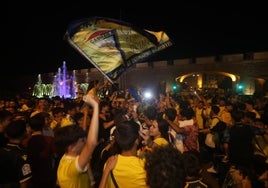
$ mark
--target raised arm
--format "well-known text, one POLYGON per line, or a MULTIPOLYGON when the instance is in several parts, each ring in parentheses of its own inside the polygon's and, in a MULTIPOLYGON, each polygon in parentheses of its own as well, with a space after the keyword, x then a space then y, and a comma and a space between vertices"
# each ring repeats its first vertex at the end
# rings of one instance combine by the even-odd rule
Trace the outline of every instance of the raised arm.
POLYGON ((167 118, 165 118, 170 126, 175 130, 175 132, 179 134, 184 132, 184 129, 180 127, 180 124, 178 123, 176 123, 172 121, 167 118))
POLYGON ((84 98, 84 101, 93 108, 93 112, 92 116, 88 133, 85 145, 79 157, 79 158, 78 162, 80 167, 84 168, 88 163, 91 158, 93 152, 97 144, 99 127, 99 105, 97 101, 91 94, 87 94, 84 98))

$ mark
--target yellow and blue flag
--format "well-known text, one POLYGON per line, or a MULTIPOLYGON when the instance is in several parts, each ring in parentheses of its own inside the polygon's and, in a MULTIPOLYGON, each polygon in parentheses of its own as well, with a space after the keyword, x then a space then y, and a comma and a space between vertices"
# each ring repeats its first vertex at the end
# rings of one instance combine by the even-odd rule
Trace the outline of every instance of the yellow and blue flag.
POLYGON ((100 71, 109 81, 113 82, 117 80, 122 73, 136 63, 145 61, 154 54, 171 46, 173 43, 164 31, 160 31, 156 32, 138 28, 129 23, 119 20, 101 17, 94 17, 90 18, 85 18, 72 22, 68 27, 65 36, 70 45, 76 49, 100 71))

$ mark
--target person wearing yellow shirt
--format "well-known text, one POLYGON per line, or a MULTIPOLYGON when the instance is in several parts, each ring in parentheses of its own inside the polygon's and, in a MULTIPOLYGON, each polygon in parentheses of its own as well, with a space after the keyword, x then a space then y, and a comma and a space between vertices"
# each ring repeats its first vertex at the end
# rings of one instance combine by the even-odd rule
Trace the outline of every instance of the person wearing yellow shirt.
POLYGON ((82 188, 86 187, 89 188, 93 186, 92 174, 90 169, 89 164, 91 158, 94 150, 97 144, 97 140, 99 128, 99 105, 92 95, 87 94, 84 99, 85 102, 93 108, 93 112, 89 129, 87 134, 80 126, 75 124, 62 127, 56 130, 55 135, 55 143, 58 147, 59 151, 65 151, 62 156, 59 163, 57 173, 57 180, 59 187, 64 188, 82 188))
POLYGON ((144 188, 148 188, 146 181, 146 173, 144 167, 144 159, 137 157, 137 151, 140 144, 139 134, 140 126, 136 122, 132 121, 127 121, 119 122, 116 126, 114 133, 114 138, 116 143, 119 147, 121 151, 119 154, 110 157, 107 161, 114 160, 112 165, 109 163, 105 163, 101 181, 99 187, 100 188, 111 188, 120 187, 137 188, 135 187, 144 188))

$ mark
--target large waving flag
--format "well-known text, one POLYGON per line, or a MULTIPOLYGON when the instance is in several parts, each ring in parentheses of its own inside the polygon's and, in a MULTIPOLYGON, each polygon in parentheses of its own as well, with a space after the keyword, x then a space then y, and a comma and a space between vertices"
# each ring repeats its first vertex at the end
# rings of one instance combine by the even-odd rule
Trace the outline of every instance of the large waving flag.
POLYGON ((65 36, 68 42, 96 67, 99 70, 106 76, 109 81, 113 82, 117 80, 121 74, 134 64, 140 62, 144 61, 154 54, 169 47, 173 44, 165 32, 162 31, 156 32, 137 28, 131 24, 122 21, 109 18, 99 17, 93 17, 75 21, 70 24, 66 32, 65 36))

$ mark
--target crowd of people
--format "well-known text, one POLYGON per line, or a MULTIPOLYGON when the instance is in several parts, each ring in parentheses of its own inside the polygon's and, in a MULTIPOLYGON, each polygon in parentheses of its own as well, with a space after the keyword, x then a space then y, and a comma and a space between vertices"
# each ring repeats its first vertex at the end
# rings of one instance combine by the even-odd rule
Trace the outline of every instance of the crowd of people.
POLYGON ((213 187, 204 177, 202 172, 204 163, 211 163, 206 172, 216 175, 220 188, 239 187, 247 188, 256 187, 261 188, 268 187, 268 99, 264 97, 229 95, 222 93, 213 93, 207 96, 201 91, 181 95, 173 92, 168 88, 164 91, 159 92, 154 98, 146 99, 139 93, 137 89, 129 88, 120 93, 116 91, 103 93, 103 86, 98 80, 94 80, 86 92, 78 90, 76 99, 64 99, 59 96, 38 98, 31 96, 18 95, 13 98, 0 100, 0 121, 0 187, 7 188, 23 187, 36 188, 72 188, 97 187, 101 188, 118 187, 183 188, 198 187, 202 188, 213 187))

